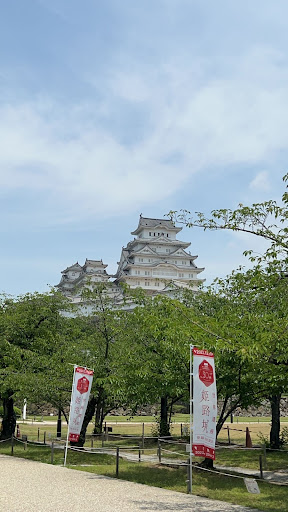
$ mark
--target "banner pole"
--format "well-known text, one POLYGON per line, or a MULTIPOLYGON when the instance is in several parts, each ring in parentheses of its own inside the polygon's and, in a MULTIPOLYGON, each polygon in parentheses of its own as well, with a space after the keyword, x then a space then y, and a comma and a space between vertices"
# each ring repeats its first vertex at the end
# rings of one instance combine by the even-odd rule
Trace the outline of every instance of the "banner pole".
POLYGON ((73 394, 75 382, 75 370, 77 366, 78 365, 73 365, 74 367, 73 379, 71 395, 70 402, 69 416, 67 432, 66 443, 65 447, 64 464, 64 468, 66 465, 67 456, 68 446, 69 433, 70 421, 70 416, 72 401, 73 394))
POLYGON ((190 466, 189 477, 190 480, 189 485, 189 493, 192 494, 192 454, 193 432, 193 374, 192 367, 193 369, 192 363, 193 351, 194 345, 190 345, 190 439, 189 462, 190 466))

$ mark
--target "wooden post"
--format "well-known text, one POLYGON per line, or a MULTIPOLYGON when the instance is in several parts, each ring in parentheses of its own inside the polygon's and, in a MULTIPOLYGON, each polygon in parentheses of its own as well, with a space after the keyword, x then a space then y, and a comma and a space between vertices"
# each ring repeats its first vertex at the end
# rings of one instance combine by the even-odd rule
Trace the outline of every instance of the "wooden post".
POLYGON ((143 421, 142 426, 142 452, 144 455, 144 439, 145 429, 145 425, 143 421))
POLYGON ((190 469, 190 458, 188 458, 187 461, 187 493, 190 494, 191 494, 192 491, 191 486, 190 469))
POLYGON ((231 443, 230 434, 230 430, 228 425, 227 427, 228 441, 229 446, 231 443))
POLYGON ((102 449, 104 446, 104 432, 102 432, 101 435, 102 445, 102 449))
POLYGON ((12 433, 11 440, 11 455, 15 454, 14 453, 14 437, 12 433))
POLYGON ((52 439, 51 446, 51 464, 55 463, 54 462, 54 442, 52 439))
POLYGON ((119 475, 119 447, 117 447, 116 450, 116 477, 120 476, 119 475))
POLYGON ((161 442, 162 441, 158 440, 158 458, 160 464, 161 462, 161 442))
POLYGON ((246 448, 252 448, 252 442, 249 429, 250 428, 246 427, 246 448))
POLYGON ((37 439, 39 443, 40 437, 40 429, 38 426, 38 432, 37 439))
POLYGON ((91 448, 93 448, 93 434, 91 437, 91 448))
POLYGON ((266 471, 267 469, 267 462, 266 449, 266 445, 264 442, 263 447, 263 466, 266 471))
POLYGON ((260 455, 259 458, 259 464, 260 478, 263 479, 263 468, 262 459, 262 455, 260 455))
POLYGON ((43 442, 44 446, 46 443, 46 431, 44 431, 43 442))
POLYGON ((183 426, 182 422, 180 426, 181 438, 183 437, 183 426))
POLYGON ((138 459, 139 464, 141 461, 141 451, 140 447, 141 445, 139 441, 138 459))
POLYGON ((105 438, 107 442, 108 440, 108 428, 106 422, 105 423, 105 438))

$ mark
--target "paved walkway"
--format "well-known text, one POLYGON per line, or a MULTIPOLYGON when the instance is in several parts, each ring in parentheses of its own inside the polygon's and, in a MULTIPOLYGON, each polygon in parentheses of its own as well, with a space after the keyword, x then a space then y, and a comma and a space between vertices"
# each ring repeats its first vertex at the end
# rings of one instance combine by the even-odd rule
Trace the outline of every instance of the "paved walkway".
POLYGON ((0 455, 1 474, 0 487, 0 511, 13 512, 78 512, 83 509, 87 512, 137 512, 141 511, 152 512, 170 511, 179 512, 258 512, 248 508, 171 491, 96 475, 93 474, 9 456, 0 455))

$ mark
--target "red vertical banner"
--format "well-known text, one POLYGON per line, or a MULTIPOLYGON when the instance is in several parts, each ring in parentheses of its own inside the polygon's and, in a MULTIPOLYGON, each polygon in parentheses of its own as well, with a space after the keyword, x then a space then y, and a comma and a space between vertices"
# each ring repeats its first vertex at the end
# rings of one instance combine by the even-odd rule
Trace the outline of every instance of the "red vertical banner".
POLYGON ((69 436, 68 440, 76 443, 79 439, 84 417, 86 410, 90 394, 92 384, 93 376, 93 370, 88 370, 87 368, 81 367, 76 366, 74 370, 73 390, 71 400, 69 420, 69 436))
POLYGON ((194 455, 209 458, 215 461, 216 421, 217 423, 217 398, 216 381, 214 359, 214 354, 205 350, 200 350, 194 347, 193 350, 193 437, 192 450, 194 455))

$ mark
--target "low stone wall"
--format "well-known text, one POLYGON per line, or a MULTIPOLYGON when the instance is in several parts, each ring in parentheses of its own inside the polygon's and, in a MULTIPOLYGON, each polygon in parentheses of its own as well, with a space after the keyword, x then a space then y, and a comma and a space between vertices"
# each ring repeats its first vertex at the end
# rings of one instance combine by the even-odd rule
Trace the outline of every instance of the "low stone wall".
MULTIPOLYGON (((234 413, 234 416, 239 416, 239 417, 243 416, 262 417, 270 417, 271 415, 271 409, 270 404, 268 400, 265 400, 261 402, 261 404, 257 407, 250 407, 246 409, 237 408, 234 413)), ((286 397, 281 399, 280 410, 281 417, 288 417, 288 398, 286 397)))

